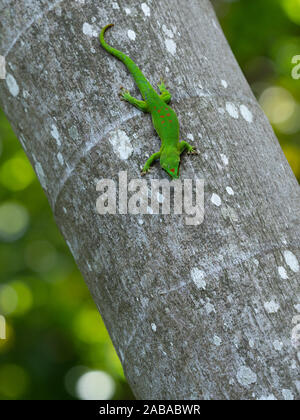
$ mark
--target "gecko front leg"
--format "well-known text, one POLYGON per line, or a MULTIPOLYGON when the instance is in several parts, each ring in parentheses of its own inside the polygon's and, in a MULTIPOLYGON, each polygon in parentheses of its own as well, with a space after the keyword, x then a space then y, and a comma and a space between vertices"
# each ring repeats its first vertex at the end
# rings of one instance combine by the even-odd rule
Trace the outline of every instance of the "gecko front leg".
POLYGON ((129 91, 121 87, 120 96, 121 100, 128 102, 133 105, 140 110, 144 112, 147 112, 148 110, 148 106, 146 102, 135 98, 130 95, 129 91))

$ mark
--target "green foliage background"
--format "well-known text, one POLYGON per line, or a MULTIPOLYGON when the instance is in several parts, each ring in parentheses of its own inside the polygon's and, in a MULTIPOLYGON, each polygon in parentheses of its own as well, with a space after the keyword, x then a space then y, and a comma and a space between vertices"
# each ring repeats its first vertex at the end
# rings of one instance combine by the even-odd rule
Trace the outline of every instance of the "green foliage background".
MULTIPOLYGON (((110 375, 115 384, 115 390, 109 397, 116 399, 134 398, 124 378, 123 372, 101 318, 69 251, 54 222, 47 200, 25 155, 2 111, 0 109, 0 314, 5 316, 7 324, 7 340, 0 340, 0 399, 76 399, 76 383, 83 373, 89 370, 101 370, 110 375)), ((239 63, 253 90, 270 119, 284 151, 296 176, 300 181, 300 81, 292 78, 292 57, 300 54, 300 0, 215 0, 213 3, 227 38, 239 63)))

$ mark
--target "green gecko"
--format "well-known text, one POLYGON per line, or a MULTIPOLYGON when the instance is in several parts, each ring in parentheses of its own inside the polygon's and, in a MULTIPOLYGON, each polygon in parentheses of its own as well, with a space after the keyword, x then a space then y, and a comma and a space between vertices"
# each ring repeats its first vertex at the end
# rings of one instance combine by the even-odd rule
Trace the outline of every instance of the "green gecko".
POLYGON ((144 100, 139 100, 131 96, 128 91, 121 87, 121 99, 130 103, 140 110, 151 113, 153 125, 157 133, 161 140, 161 146, 159 151, 151 155, 145 164, 141 173, 143 175, 147 173, 154 162, 159 159, 161 167, 174 179, 179 178, 180 155, 186 150, 190 154, 197 154, 195 148, 186 141, 179 142, 179 124, 177 116, 173 109, 168 104, 172 98, 166 87, 162 79, 158 87, 161 94, 159 95, 153 88, 137 65, 130 58, 120 51, 107 44, 104 38, 105 31, 115 24, 109 24, 102 29, 100 35, 100 42, 104 49, 124 63, 132 75, 139 89, 144 100))

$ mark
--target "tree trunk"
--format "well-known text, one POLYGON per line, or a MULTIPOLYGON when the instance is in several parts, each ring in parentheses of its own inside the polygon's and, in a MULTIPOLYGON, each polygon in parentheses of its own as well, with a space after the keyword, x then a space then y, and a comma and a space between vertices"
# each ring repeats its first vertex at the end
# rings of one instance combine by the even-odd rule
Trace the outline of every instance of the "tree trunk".
MULTIPOLYGON (((32 0, 26 3, 10 0, 1 0, 0 54, 6 57, 7 77, 1 83, 0 102, 26 152, 46 193, 57 223, 70 248, 100 311, 124 368, 126 376, 137 398, 160 399, 299 399, 299 348, 294 330, 299 322, 300 190, 269 123, 256 101, 227 43, 208 0, 138 1, 108 1, 83 0, 67 1, 32 0), (99 44, 98 35, 101 28, 112 21, 117 25, 107 33, 107 41, 134 59, 154 86, 164 77, 173 96, 172 105, 180 118, 181 140, 188 140, 201 152, 196 156, 182 155, 181 179, 203 178, 205 182, 205 215, 203 223, 195 226, 186 224, 184 215, 97 214, 96 202, 100 194, 95 187, 101 178, 117 180, 119 171, 127 171, 128 181, 140 178, 140 169, 149 155, 159 150, 159 141, 149 117, 118 99, 119 85, 127 86, 135 97, 139 95, 132 78, 123 64, 105 52, 99 44)), ((146 179, 168 179, 168 175, 156 164, 146 179)))

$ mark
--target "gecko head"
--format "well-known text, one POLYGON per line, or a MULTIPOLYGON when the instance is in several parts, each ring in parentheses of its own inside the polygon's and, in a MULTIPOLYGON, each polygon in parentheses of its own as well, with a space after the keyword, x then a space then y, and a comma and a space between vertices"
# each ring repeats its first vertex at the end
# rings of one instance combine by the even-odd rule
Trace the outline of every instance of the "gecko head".
POLYGON ((180 158, 177 154, 170 153, 166 153, 161 156, 160 163, 162 168, 170 175, 172 179, 176 179, 179 178, 179 174, 180 158))

